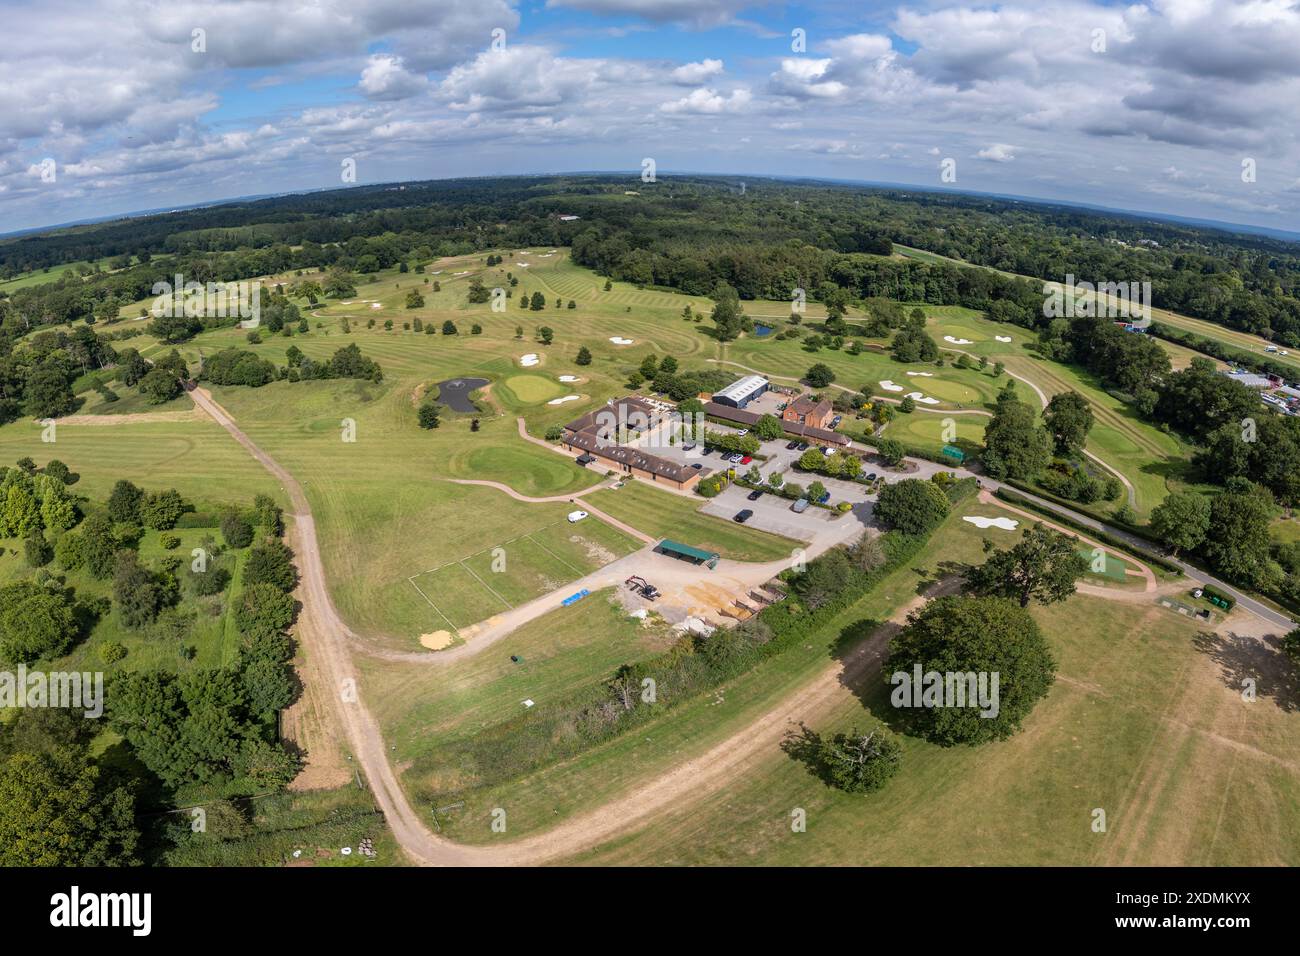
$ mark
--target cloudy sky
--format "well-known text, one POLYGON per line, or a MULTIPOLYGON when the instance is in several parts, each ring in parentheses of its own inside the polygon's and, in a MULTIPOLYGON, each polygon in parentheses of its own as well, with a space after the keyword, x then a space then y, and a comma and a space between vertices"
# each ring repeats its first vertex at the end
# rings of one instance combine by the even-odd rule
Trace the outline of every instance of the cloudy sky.
POLYGON ((678 171, 818 176, 1025 195, 1300 230, 1300 0, 1158 0, 1132 4, 1050 0, 979 4, 933 0, 827 0, 804 4, 732 0, 0 0, 6 36, 0 62, 0 231, 254 194, 339 186, 353 165, 357 184, 456 176, 602 169, 640 173, 643 158, 654 158, 660 179, 678 171))

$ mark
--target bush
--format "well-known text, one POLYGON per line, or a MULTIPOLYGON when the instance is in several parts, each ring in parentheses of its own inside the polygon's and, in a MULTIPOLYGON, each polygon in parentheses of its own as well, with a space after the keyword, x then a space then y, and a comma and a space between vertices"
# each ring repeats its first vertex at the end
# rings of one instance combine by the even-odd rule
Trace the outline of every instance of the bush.
POLYGON ((127 649, 122 643, 114 641, 107 641, 99 645, 98 652, 101 660, 105 665, 110 665, 124 658, 127 654, 127 649))
POLYGON ((880 492, 875 512, 876 516, 886 524, 906 534, 918 535, 927 533, 944 520, 950 510, 949 499, 941 488, 932 482, 919 479, 906 479, 899 482, 886 485, 880 492))
POLYGON ((165 533, 159 536, 160 545, 166 550, 175 550, 180 544, 181 538, 175 534, 165 533))
POLYGON ((246 547, 253 541, 253 526, 243 515, 236 512, 228 512, 221 520, 220 529, 224 539, 229 546, 239 549, 246 547))

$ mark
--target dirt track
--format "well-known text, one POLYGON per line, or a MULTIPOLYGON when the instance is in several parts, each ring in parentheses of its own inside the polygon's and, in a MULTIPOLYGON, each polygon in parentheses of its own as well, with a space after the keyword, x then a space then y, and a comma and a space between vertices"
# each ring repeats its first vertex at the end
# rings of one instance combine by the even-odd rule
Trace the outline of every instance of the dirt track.
POLYGON ((327 686, 321 688, 321 699, 331 701, 346 741, 396 839, 413 862, 422 865, 531 865, 568 858, 629 830, 644 827, 662 813, 680 809, 684 802, 724 788, 753 766, 772 758, 787 730, 801 721, 813 723, 840 704, 853 686, 871 674, 909 612, 940 591, 953 591, 957 582, 951 578, 911 601, 841 661, 834 663, 752 723, 701 754, 602 807, 576 817, 542 834, 494 847, 458 845, 437 836, 426 826, 424 814, 411 804, 396 778, 379 726, 366 707, 352 665, 349 647, 360 639, 340 617, 329 594, 309 502, 297 481, 247 437, 208 393, 195 389, 190 396, 280 481, 291 502, 291 536, 302 578, 298 594, 302 607, 296 633, 327 686))

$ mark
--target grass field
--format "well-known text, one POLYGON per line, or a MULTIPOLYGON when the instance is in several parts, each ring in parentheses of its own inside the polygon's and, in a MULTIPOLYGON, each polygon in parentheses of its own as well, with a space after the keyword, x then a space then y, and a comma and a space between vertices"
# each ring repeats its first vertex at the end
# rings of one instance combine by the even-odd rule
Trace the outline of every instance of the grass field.
POLYGON ((638 548, 641 543, 595 518, 576 524, 557 521, 477 551, 461 559, 412 575, 408 581, 435 610, 443 623, 459 629, 550 592, 638 548))
MULTIPOLYGON (((1192 622, 1159 608, 1077 596, 1063 605, 1033 610, 1059 659, 1058 681, 1014 739, 980 748, 941 748, 907 737, 899 773, 881 793, 854 797, 827 788, 778 751, 754 774, 674 817, 586 856, 580 862, 608 864, 803 864, 910 865, 1296 865, 1300 860, 1300 835, 1292 823, 1300 793, 1300 716, 1292 690, 1274 682, 1282 665, 1275 648, 1198 634, 1192 622), (1269 676, 1270 691, 1253 704, 1242 701, 1238 675, 1256 667, 1269 676), (792 806, 807 810, 808 831, 794 835, 788 823, 792 806), (1106 810, 1107 832, 1094 833, 1091 824, 1095 808, 1106 810)), ((884 686, 862 701, 849 697, 833 724, 817 730, 872 725, 890 715, 884 686)))
POLYGON ((724 557, 747 561, 767 561, 788 557, 799 542, 700 513, 703 500, 668 494, 654 489, 642 482, 632 480, 619 489, 604 489, 587 496, 592 504, 614 517, 656 537, 668 537, 702 549, 716 551, 724 557))
MULTIPOLYGON (((327 570, 341 610, 356 628, 395 642, 411 642, 438 617, 408 579, 561 519, 566 506, 521 503, 491 489, 459 487, 439 478, 498 480, 529 496, 569 495, 589 488, 599 477, 518 438, 516 416, 537 436, 626 391, 625 380, 647 355, 673 355, 684 369, 724 368, 741 375, 748 366, 778 379, 797 380, 815 361, 831 365, 841 386, 898 397, 878 384, 886 380, 940 399, 939 411, 986 410, 1006 379, 986 370, 927 365, 902 366, 884 354, 825 349, 810 353, 797 342, 750 336, 722 345, 681 315, 684 307, 707 313, 708 301, 616 282, 605 293, 603 278, 573 264, 564 249, 505 251, 505 262, 487 268, 483 254, 437 261, 423 275, 380 272, 373 282, 360 278, 355 298, 301 305, 311 330, 286 336, 267 333, 261 343, 250 346, 242 329, 206 331, 179 349, 191 365, 225 347, 250 348, 279 365, 291 346, 320 361, 353 342, 385 370, 383 384, 346 381, 275 383, 258 389, 212 388, 213 393, 258 443, 303 482, 317 516, 327 570), (480 429, 471 433, 469 416, 446 415, 437 430, 423 431, 415 423, 416 394, 432 382, 475 375, 491 381, 478 395, 480 429), (505 311, 467 302, 466 292, 473 277, 511 291, 505 311), (518 302, 537 291, 547 298, 543 311, 520 308, 518 302), (406 310, 405 297, 413 287, 422 290, 425 306, 406 310), (592 352, 592 364, 578 367, 574 360, 582 345, 592 352), (355 423, 356 442, 342 442, 344 420, 355 423), (556 407, 546 403, 568 393, 583 398, 556 407), (554 340, 542 346, 537 331, 550 326, 554 340), (457 335, 441 334, 446 319, 455 322, 457 335), (520 363, 529 352, 540 357, 536 366, 520 363), (580 383, 560 383, 560 375, 576 375, 580 383), (435 334, 414 331, 417 318, 435 334)), ((102 495, 119 476, 149 487, 174 485, 186 496, 242 501, 259 491, 280 495, 277 485, 212 422, 149 419, 159 408, 142 404, 134 391, 118 387, 122 400, 108 407, 88 392, 84 414, 130 422, 115 426, 60 425, 56 452, 39 442, 39 428, 23 421, 0 429, 0 455, 60 458, 101 484, 91 490, 102 495)), ((1132 418, 1124 406, 1065 367, 1026 356, 1023 332, 956 307, 925 307, 934 331, 972 340, 973 354, 988 354, 1052 392, 1076 387, 1094 401, 1099 416, 1088 446, 1134 481, 1141 515, 1157 504, 1177 477, 1183 450, 1175 440, 1132 418)), ((679 537, 743 560, 785 556, 792 543, 697 512, 697 501, 641 488, 634 482, 620 492, 599 492, 601 506, 649 534, 679 537)), ((473 600, 453 620, 500 609, 558 575, 540 564, 527 585, 486 591, 464 569, 443 571, 438 589, 473 600)), ((891 424, 891 433, 927 445, 944 416, 922 411, 891 424)), ((977 442, 981 423, 974 415, 957 415, 959 440, 977 442)), ((752 315, 789 316, 789 303, 746 303, 752 315)), ((154 351, 163 348, 142 335, 125 343, 154 351)), ((169 414, 189 409, 183 398, 160 409, 169 414)), ((1021 398, 1038 408, 1036 393, 1021 385, 1021 398)), ((271 276, 266 283, 293 282, 296 276, 271 276)), ((819 311, 810 305, 805 322, 816 323, 819 311)))
MULTIPOLYGON (((449 831, 455 839, 478 844, 494 838, 487 825, 492 807, 507 807, 514 839, 605 803, 745 727, 798 686, 825 668, 843 630, 860 628, 863 618, 886 616, 937 577, 940 562, 975 562, 982 559, 982 542, 987 534, 954 516, 935 533, 928 551, 881 582, 872 594, 842 614, 809 641, 798 643, 714 692, 682 703, 663 716, 572 758, 518 778, 465 794, 456 788, 460 780, 452 770, 436 771, 416 758, 414 767, 404 775, 404 784, 418 801, 466 799, 466 807, 449 831)), ((422 745, 415 742, 418 732, 396 706, 385 705, 387 715, 379 717, 387 735, 391 732, 400 745, 436 748, 440 739, 464 733, 456 716, 457 709, 479 714, 474 702, 479 695, 491 695, 500 702, 481 724, 470 724, 478 733, 518 713, 518 698, 533 696, 534 685, 518 688, 516 694, 499 696, 495 684, 501 671, 510 669, 507 655, 494 653, 495 667, 484 662, 485 671, 473 678, 474 687, 463 687, 456 707, 446 706, 422 745)), ((577 610, 588 604, 587 613, 597 614, 590 599, 572 608, 554 612, 530 625, 579 646, 568 653, 593 653, 602 640, 595 631, 582 636, 564 625, 577 610)), ((367 663, 367 672, 377 677, 384 699, 401 694, 417 699, 436 678, 404 674, 390 667, 367 663)), ((587 684, 608 674, 608 667, 588 672, 587 684)))

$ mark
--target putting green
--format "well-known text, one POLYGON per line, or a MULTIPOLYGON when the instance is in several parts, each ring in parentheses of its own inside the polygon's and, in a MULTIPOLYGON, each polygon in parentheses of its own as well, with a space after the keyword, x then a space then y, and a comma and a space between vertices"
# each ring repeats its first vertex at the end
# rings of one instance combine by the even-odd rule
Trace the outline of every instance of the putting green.
POLYGON ((905 376, 905 381, 897 383, 911 386, 904 394, 911 391, 920 391, 925 395, 931 396, 950 403, 961 404, 978 403, 980 396, 976 389, 963 383, 942 379, 942 371, 936 371, 933 377, 905 376))
POLYGON ((564 390, 559 383, 542 376, 525 374, 508 377, 502 384, 511 394, 519 405, 529 405, 538 404, 564 394, 564 390))

